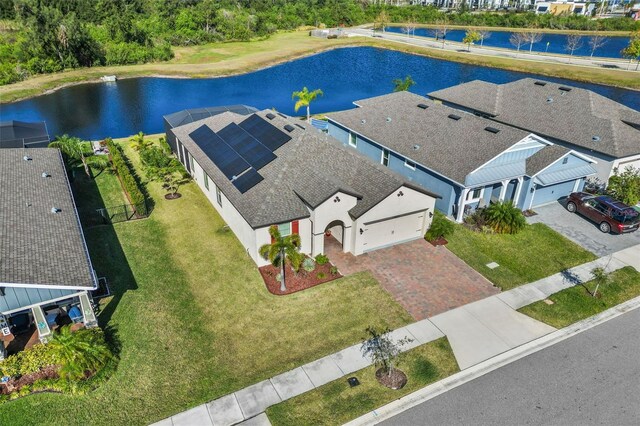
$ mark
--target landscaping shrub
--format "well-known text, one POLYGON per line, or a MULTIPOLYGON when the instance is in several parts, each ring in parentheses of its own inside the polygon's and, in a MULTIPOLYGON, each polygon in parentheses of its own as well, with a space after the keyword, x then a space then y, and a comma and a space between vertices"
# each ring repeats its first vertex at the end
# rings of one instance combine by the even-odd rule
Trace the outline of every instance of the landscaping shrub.
POLYGON ((312 272, 315 268, 316 266, 314 260, 311 258, 305 258, 302 264, 303 269, 307 272, 312 272))
POLYGON ((61 366, 60 375, 65 378, 72 379, 81 379, 87 377, 100 369, 112 358, 112 354, 107 345, 102 330, 98 328, 86 329, 82 329, 72 332, 70 326, 63 326, 54 336, 52 340, 48 345, 57 357, 61 366))
POLYGON ((333 275, 337 275, 338 273, 339 272, 337 267, 336 266, 332 266, 330 269, 330 273, 333 275))
POLYGON ((317 278, 321 280, 322 279, 326 278, 326 274, 324 272, 320 272, 317 274, 317 278))
POLYGON ((121 147, 108 138, 106 142, 113 164, 125 190, 128 193, 131 203, 136 206, 137 212, 142 215, 147 215, 146 200, 144 194, 135 177, 128 163, 128 161, 121 147))
POLYGON ((431 225, 425 235, 426 241, 434 241, 441 237, 447 238, 446 237, 453 234, 455 230, 455 224, 451 221, 441 212, 436 210, 434 213, 434 217, 431 225))
POLYGON ((315 258, 316 263, 319 265, 323 265, 329 262, 329 258, 324 254, 318 254, 315 258))
POLYGON ((17 353, 8 357, 4 360, 0 361, 0 376, 5 376, 14 377, 34 373, 49 365, 58 364, 59 358, 55 350, 48 345, 37 344, 31 348, 17 353))
POLYGON ((521 210, 516 207, 511 201, 493 203, 486 208, 485 208, 482 213, 487 225, 493 229, 496 233, 503 234, 516 234, 526 226, 526 220, 521 210))
POLYGON ((632 167, 628 166, 621 173, 618 168, 614 168, 614 174, 609 179, 607 189, 607 193, 616 199, 628 205, 632 206, 636 204, 640 201, 640 170, 632 167))

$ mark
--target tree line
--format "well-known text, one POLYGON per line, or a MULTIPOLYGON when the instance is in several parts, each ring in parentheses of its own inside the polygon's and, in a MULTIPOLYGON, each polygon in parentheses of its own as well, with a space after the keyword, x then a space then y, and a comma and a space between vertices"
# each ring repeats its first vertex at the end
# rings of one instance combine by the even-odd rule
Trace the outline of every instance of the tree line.
POLYGON ((268 36, 279 30, 289 30, 305 26, 350 26, 374 21, 385 10, 391 22, 433 23, 445 19, 452 25, 555 28, 579 30, 629 30, 640 29, 640 23, 628 18, 617 18, 595 21, 583 16, 555 16, 530 13, 490 13, 472 14, 465 11, 445 13, 432 7, 379 5, 363 0, 1 0, 0 8, 0 85, 22 80, 32 75, 55 72, 71 68, 105 65, 121 65, 170 60, 173 56, 172 46, 200 45, 204 43, 254 39, 268 36))

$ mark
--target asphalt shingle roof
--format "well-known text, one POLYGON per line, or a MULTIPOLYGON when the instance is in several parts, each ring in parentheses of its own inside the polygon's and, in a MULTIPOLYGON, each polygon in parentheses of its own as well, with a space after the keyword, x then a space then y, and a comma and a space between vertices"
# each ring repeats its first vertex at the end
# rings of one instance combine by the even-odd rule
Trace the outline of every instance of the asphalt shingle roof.
POLYGON ((350 110, 328 114, 328 118, 381 145, 458 182, 463 183, 467 175, 511 146, 528 136, 529 132, 502 125, 498 125, 493 121, 462 112, 436 103, 421 96, 408 92, 394 93, 354 102, 361 107, 350 110), (499 130, 498 134, 485 131, 485 127, 493 127, 499 130), (448 117, 453 114, 461 118, 457 120, 448 117), (426 109, 419 108, 418 104, 427 105, 426 109))
MULTIPOLYGON (((257 114, 293 138, 275 151, 277 158, 258 171, 265 179, 241 195, 238 190, 188 135, 202 125, 206 125, 216 132, 232 122, 239 123, 248 117, 229 112, 172 129, 176 137, 187 149, 248 223, 255 228, 281 223, 309 216, 308 204, 313 209, 338 191, 348 193, 359 198, 357 205, 350 210, 352 217, 357 218, 381 201, 404 184, 409 185, 401 176, 363 156, 354 150, 346 148, 333 138, 310 127, 303 129, 296 125, 290 133, 283 128, 287 124, 299 124, 298 120, 286 118, 280 115, 270 120, 265 115, 271 111, 265 110, 257 114)), ((433 196, 437 195, 411 185, 415 189, 433 196)))
POLYGON ((533 176, 568 153, 568 149, 558 145, 548 145, 526 159, 526 174, 529 176, 533 176))
POLYGON ((553 138, 583 148, 618 158, 626 157, 640 153, 640 112, 627 107, 610 99, 589 90, 526 78, 509 83, 495 84, 477 80, 449 88, 429 93, 430 98, 438 99, 489 115, 496 121, 530 131, 544 137, 553 138))
POLYGON ((37 286, 56 286, 90 288, 95 286, 93 272, 60 153, 56 148, 32 148, 28 149, 0 149, 0 187, 4 190, 0 204, 0 284, 29 284, 37 286), (54 207, 61 210, 57 213, 51 213, 54 207), (32 159, 28 161, 24 160, 25 155, 32 159), (45 172, 51 176, 42 177, 45 172))

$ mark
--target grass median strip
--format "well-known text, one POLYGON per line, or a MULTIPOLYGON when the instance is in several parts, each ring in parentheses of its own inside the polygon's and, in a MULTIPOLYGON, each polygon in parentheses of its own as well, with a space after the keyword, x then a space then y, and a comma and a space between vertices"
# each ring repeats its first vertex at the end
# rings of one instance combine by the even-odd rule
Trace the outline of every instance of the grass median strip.
POLYGON ((376 366, 370 366, 348 376, 355 377, 361 382, 358 386, 350 387, 345 377, 326 384, 316 389, 271 407, 266 412, 273 426, 290 425, 338 425, 346 422, 432 383, 443 379, 459 371, 454 355, 446 338, 442 338, 403 353, 403 358, 399 367, 408 376, 408 383, 400 390, 392 390, 381 385, 375 378, 376 366))
POLYGON ((557 328, 562 328, 599 313, 640 295, 640 272, 629 266, 613 272, 609 276, 609 282, 598 289, 599 297, 592 297, 591 293, 597 285, 592 281, 587 282, 582 285, 578 285, 549 296, 553 304, 542 301, 537 302, 519 309, 519 312, 557 328))

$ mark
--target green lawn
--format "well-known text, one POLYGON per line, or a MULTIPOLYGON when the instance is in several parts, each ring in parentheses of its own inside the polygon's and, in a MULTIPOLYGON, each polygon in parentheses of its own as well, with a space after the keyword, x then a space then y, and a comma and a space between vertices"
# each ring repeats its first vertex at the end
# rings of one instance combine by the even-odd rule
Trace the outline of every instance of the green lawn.
POLYGON ((613 272, 610 276, 611 281, 597 290, 601 297, 592 297, 589 292, 593 292, 596 285, 591 281, 559 292, 548 297, 554 302, 551 306, 543 301, 537 302, 519 309, 520 312, 557 328, 565 327, 576 322, 594 315, 640 295, 640 273, 633 268, 629 266, 613 272))
POLYGON ((372 365, 349 376, 357 377, 361 385, 351 388, 345 378, 336 380, 311 391, 266 409, 269 419, 274 426, 287 425, 295 426, 306 425, 340 425, 379 407, 417 390, 431 383, 438 381, 459 371, 457 363, 446 338, 442 338, 428 344, 420 346, 405 353, 403 360, 399 367, 407 374, 408 382, 402 390, 391 390, 379 384, 374 375, 377 368, 372 365))
MULTIPOLYGON (((360 273, 284 297, 273 296, 267 291, 255 265, 195 184, 191 183, 181 188, 182 199, 166 201, 159 185, 154 183, 148 189, 157 204, 149 219, 87 229, 86 235, 94 266, 99 276, 108 276, 114 298, 103 305, 98 320, 114 330, 121 343, 120 363, 112 378, 93 393, 78 397, 58 394, 36 394, 0 406, 0 425, 51 424, 80 425, 141 425, 156 421, 344 348, 360 341, 368 325, 396 328, 411 322, 411 318, 368 273, 360 273)), ((76 198, 80 205, 95 203, 95 197, 84 192, 76 198)), ((113 186, 104 178, 95 180, 101 193, 113 186)), ((134 155, 127 146, 127 155, 134 155)))
POLYGON ((96 217, 96 208, 119 206, 128 203, 119 180, 116 174, 110 171, 104 171, 92 170, 94 179, 87 177, 82 168, 76 168, 73 172, 73 181, 74 195, 78 208, 79 215, 84 224, 96 217))
POLYGON ((450 242, 446 247, 492 282, 503 290, 508 290, 523 284, 535 281, 561 271, 596 259, 595 255, 567 239, 544 224, 527 225, 525 229, 515 235, 487 234, 472 231, 460 225, 456 226, 455 233, 446 239, 450 242), (500 266, 494 269, 489 269, 486 265, 491 262, 497 262, 500 266))

